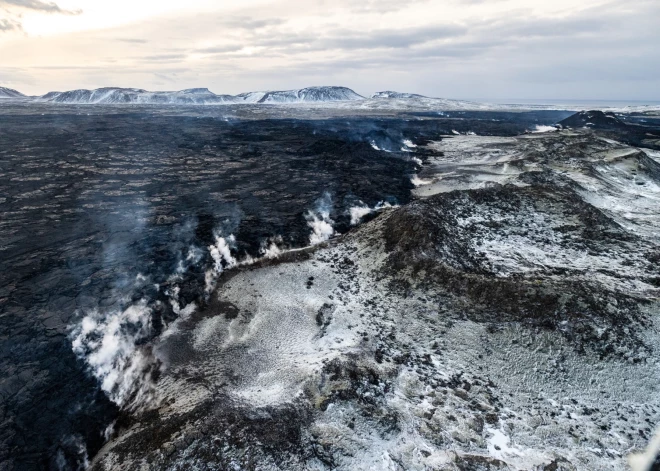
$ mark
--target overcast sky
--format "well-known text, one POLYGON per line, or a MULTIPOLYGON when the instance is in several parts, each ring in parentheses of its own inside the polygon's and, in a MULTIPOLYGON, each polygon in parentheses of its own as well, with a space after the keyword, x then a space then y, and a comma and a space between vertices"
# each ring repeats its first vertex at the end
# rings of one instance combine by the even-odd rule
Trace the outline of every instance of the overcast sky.
POLYGON ((494 99, 567 99, 660 100, 660 0, 239 0, 235 1, 207 0, 0 0, 0 84, 31 94, 42 94, 48 91, 107 86, 137 87, 152 90, 172 90, 205 86, 217 93, 236 93, 254 90, 298 88, 313 85, 345 85, 364 95, 385 89, 451 98, 494 99))

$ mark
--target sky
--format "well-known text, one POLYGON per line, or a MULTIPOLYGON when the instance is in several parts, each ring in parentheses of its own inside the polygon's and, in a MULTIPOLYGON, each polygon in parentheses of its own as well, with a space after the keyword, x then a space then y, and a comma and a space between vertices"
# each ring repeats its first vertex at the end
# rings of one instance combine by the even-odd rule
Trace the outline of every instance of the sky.
POLYGON ((549 100, 553 99, 660 101, 660 0, 242 0, 238 1, 206 0, 0 0, 0 84, 30 94, 107 86, 134 87, 150 90, 176 90, 204 86, 216 93, 239 93, 248 91, 293 89, 316 85, 344 85, 364 95, 387 89, 447 98, 549 100))

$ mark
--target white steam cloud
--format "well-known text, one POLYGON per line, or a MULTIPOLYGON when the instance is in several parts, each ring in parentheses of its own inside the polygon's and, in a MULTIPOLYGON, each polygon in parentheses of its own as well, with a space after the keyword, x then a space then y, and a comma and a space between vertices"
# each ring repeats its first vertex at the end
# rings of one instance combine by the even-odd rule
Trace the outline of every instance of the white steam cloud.
MULTIPOLYGON (((154 331, 154 316, 165 306, 163 302, 144 298, 129 304, 131 297, 124 293, 117 296, 119 309, 96 309, 85 313, 79 323, 71 328, 70 337, 74 353, 87 364, 90 372, 99 382, 102 389, 110 399, 122 408, 137 409, 155 400, 152 377, 161 364, 153 354, 151 347, 158 332, 154 331)), ((283 252, 281 235, 263 240, 257 260, 248 255, 239 262, 231 252, 236 249, 236 238, 232 235, 224 237, 216 233, 215 242, 207 247, 208 252, 193 245, 182 253, 167 284, 165 294, 177 319, 165 327, 162 336, 167 336, 177 330, 178 321, 188 318, 197 308, 196 303, 181 304, 179 283, 185 279, 185 274, 191 267, 195 267, 210 257, 212 264, 205 273, 205 294, 209 297, 215 288, 219 277, 225 270, 259 260, 276 258, 283 252)), ((316 208, 306 216, 312 231, 310 242, 315 244, 329 239, 334 233, 330 216, 332 205, 330 195, 326 193, 317 201, 316 208)), ((153 282, 149 277, 138 273, 132 286, 137 289, 142 288, 153 282)), ((160 284, 153 284, 157 291, 161 289, 160 284)))
MULTIPOLYGON (((121 407, 137 408, 153 400, 151 375, 159 365, 149 345, 155 334, 153 327, 153 314, 164 306, 161 301, 154 302, 144 298, 120 309, 104 310, 97 309, 85 314, 79 324, 72 328, 70 336, 74 353, 86 363, 90 371, 100 383, 102 389, 111 400, 121 407)), ((225 270, 239 264, 230 251, 236 246, 235 236, 231 235, 225 238, 215 234, 215 244, 208 246, 208 256, 201 248, 191 245, 175 266, 175 271, 168 279, 168 288, 164 293, 178 319, 186 319, 198 308, 194 302, 183 306, 179 297, 180 289, 176 283, 184 279, 183 275, 190 268, 197 265, 210 255, 214 265, 205 273, 206 294, 210 295, 215 286, 218 276, 225 270)), ((263 256, 274 257, 280 252, 277 243, 282 238, 274 238, 263 249, 263 256)), ((134 282, 134 288, 141 288, 151 281, 148 277, 138 273, 134 282)), ((166 327, 162 335, 168 335, 176 326, 176 321, 166 327)), ((121 297, 124 303, 130 297, 121 297)), ((153 285, 159 290, 159 285, 153 285)))
POLYGON ((554 132, 558 131, 558 128, 554 126, 538 125, 536 125, 534 130, 532 130, 532 133, 539 133, 554 132))
POLYGON ((225 268, 229 268, 236 266, 237 262, 231 253, 231 246, 235 246, 235 236, 231 235, 225 239, 225 238, 216 235, 216 244, 209 246, 209 252, 214 261, 214 268, 217 273, 221 273, 225 268))
POLYGON ((205 276, 205 292, 208 297, 215 287, 218 277, 225 269, 235 267, 238 263, 231 253, 231 248, 236 246, 236 240, 234 236, 230 235, 226 238, 216 234, 215 237, 216 243, 208 247, 209 252, 214 262, 213 268, 206 271, 205 276))
POLYGON ((358 206, 351 207, 348 211, 351 218, 351 225, 355 226, 366 216, 371 213, 380 211, 384 209, 393 207, 390 203, 382 201, 377 204, 372 208, 360 201, 358 206))
POLYGON ((310 235, 310 244, 315 245, 329 240, 335 233, 333 226, 334 222, 330 217, 330 213, 332 209, 332 199, 330 194, 326 192, 322 197, 317 200, 315 210, 309 210, 305 216, 308 226, 312 229, 312 233, 310 235))
POLYGON ((101 387, 111 400, 122 407, 130 403, 142 403, 149 395, 149 381, 144 381, 154 364, 149 352, 138 347, 139 342, 149 338, 152 332, 152 310, 147 304, 147 300, 143 299, 123 310, 113 311, 105 313, 95 310, 83 318, 81 323, 71 333, 73 351, 86 362, 95 377, 100 381, 101 387))
POLYGON ((411 175, 411 183, 416 187, 427 185, 433 183, 433 181, 431 180, 426 180, 421 178, 417 175, 413 175, 412 177, 411 175))
POLYGON ((264 258, 269 259, 273 259, 278 257, 282 253, 282 249, 279 247, 282 245, 283 241, 281 236, 277 236, 264 241, 261 245, 259 253, 264 258))

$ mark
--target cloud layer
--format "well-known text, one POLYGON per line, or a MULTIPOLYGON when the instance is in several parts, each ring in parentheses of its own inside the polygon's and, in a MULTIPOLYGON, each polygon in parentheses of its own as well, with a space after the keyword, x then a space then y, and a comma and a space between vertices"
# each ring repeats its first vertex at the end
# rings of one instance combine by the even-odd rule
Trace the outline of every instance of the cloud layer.
POLYGON ((542 3, 517 0, 451 0, 381 1, 315 0, 254 0, 242 2, 240 7, 221 6, 201 0, 192 0, 185 6, 167 2, 154 3, 131 19, 113 12, 112 5, 120 9, 124 0, 112 4, 106 0, 51 3, 38 0, 0 0, 0 11, 19 8, 34 15, 82 11, 79 16, 51 15, 45 29, 62 28, 46 35, 40 31, 38 17, 30 23, 26 13, 22 32, 17 18, 0 18, 0 51, 5 69, 0 69, 0 81, 34 94, 54 89, 116 85, 155 89, 177 89, 202 86, 219 93, 235 93, 255 89, 294 88, 312 85, 342 84, 365 94, 385 88, 443 97, 492 99, 521 98, 660 100, 660 32, 656 22, 660 15, 660 3, 654 0, 585 0, 579 3, 563 0, 542 3))
POLYGON ((0 7, 7 7, 11 9, 15 8, 31 10, 48 13, 71 14, 79 14, 83 12, 80 10, 71 10, 63 9, 54 2, 47 2, 40 0, 0 0, 0 7))

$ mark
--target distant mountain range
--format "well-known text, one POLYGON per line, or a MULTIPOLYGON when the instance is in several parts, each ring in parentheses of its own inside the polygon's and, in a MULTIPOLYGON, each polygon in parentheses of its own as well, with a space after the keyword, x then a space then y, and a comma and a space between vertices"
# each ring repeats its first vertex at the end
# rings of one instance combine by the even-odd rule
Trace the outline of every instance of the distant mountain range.
MULTIPOLYGON (((196 88, 177 91, 164 91, 154 92, 136 88, 105 87, 92 90, 80 89, 61 92, 54 91, 41 96, 30 97, 10 88, 0 87, 0 98, 28 99, 43 102, 79 104, 204 104, 257 103, 270 104, 301 103, 348 102, 367 99, 349 88, 337 86, 316 86, 296 90, 276 91, 265 91, 249 92, 236 95, 220 94, 215 94, 207 88, 196 88)), ((385 91, 373 94, 370 99, 380 99, 395 98, 399 99, 426 98, 421 95, 385 91)))
POLYGON ((48 102, 74 104, 128 104, 132 103, 139 104, 221 104, 234 102, 235 97, 228 95, 217 95, 204 88, 199 88, 168 92, 152 92, 141 89, 105 87, 93 90, 80 89, 63 92, 51 92, 41 97, 37 97, 36 100, 48 102))
POLYGON ((177 91, 169 91, 155 92, 134 88, 106 87, 92 90, 80 89, 62 92, 50 92, 42 96, 27 97, 16 90, 0 87, 0 98, 28 99, 43 102, 74 104, 162 104, 197 105, 243 103, 283 104, 288 103, 314 103, 365 100, 362 96, 348 88, 335 86, 322 86, 320 87, 310 87, 297 90, 250 92, 237 95, 216 94, 205 88, 196 88, 177 91))
POLYGON ((322 105, 345 108, 360 108, 374 110, 400 109, 457 110, 491 109, 491 105, 485 105, 472 102, 426 97, 422 95, 389 91, 378 92, 367 98, 346 87, 336 86, 314 86, 295 90, 277 91, 263 91, 249 92, 236 95, 216 94, 205 88, 196 88, 177 91, 160 91, 156 92, 135 88, 105 87, 92 90, 80 89, 61 92, 56 91, 40 96, 29 97, 9 88, 0 88, 0 98, 47 103, 76 104, 121 104, 188 105, 249 104, 299 104, 322 105))
MULTIPOLYGON (((579 111, 584 108, 576 105, 510 104, 491 104, 462 100, 428 97, 418 94, 389 91, 381 91, 365 97, 346 87, 338 86, 315 86, 295 90, 275 91, 259 91, 243 93, 237 95, 215 94, 207 88, 195 88, 176 91, 151 91, 135 88, 105 87, 92 90, 80 89, 61 92, 56 91, 40 96, 27 96, 12 88, 0 87, 0 102, 19 101, 45 103, 82 104, 195 105, 250 104, 271 104, 275 105, 302 104, 348 109, 381 110, 401 110, 434 112, 455 111, 496 111, 571 110, 579 111)), ((640 105, 607 109, 611 111, 627 112, 638 111, 656 111, 660 109, 657 105, 640 105)), ((583 117, 586 124, 590 119, 583 117)))

